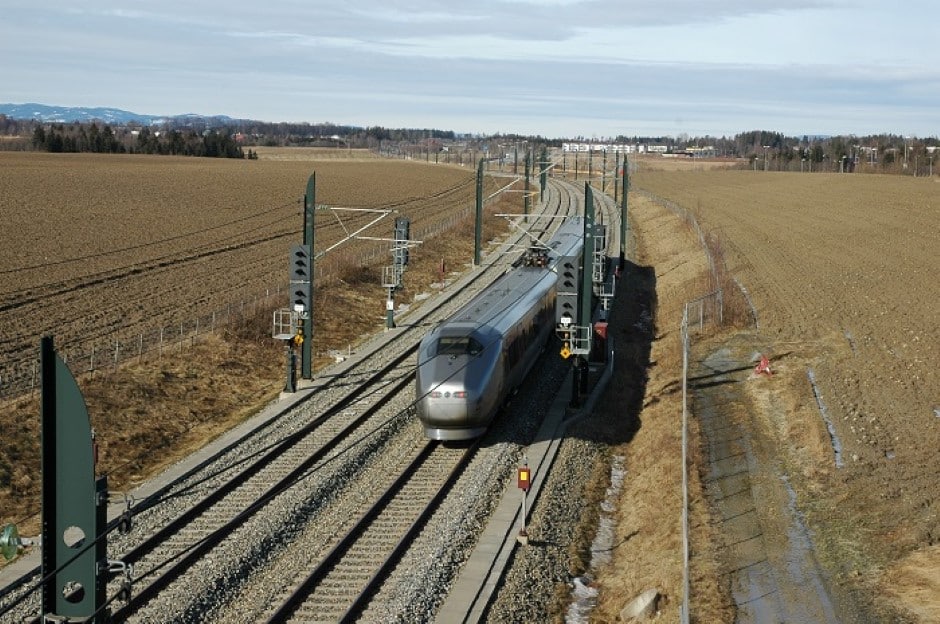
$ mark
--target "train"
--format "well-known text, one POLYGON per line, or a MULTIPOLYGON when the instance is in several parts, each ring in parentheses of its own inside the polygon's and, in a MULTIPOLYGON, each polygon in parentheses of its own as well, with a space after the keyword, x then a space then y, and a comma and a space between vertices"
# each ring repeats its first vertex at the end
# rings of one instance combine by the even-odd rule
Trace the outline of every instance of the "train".
POLYGON ((519 264, 505 273, 453 315, 440 323, 423 338, 419 346, 416 379, 416 403, 417 415, 428 438, 443 441, 471 440, 483 435, 502 406, 527 376, 555 328, 555 308, 558 277, 556 265, 560 257, 581 256, 584 226, 582 217, 569 217, 556 230, 547 243, 533 247, 519 264))

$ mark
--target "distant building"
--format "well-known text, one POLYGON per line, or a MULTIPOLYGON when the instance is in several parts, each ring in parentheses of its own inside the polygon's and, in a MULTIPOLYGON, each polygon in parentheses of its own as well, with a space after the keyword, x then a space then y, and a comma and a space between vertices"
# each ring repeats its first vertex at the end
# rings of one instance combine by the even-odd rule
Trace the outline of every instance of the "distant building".
POLYGON ((690 147, 685 150, 692 158, 716 158, 718 155, 716 148, 712 146, 707 146, 703 147, 690 147))
POLYGON ((568 153, 576 152, 581 153, 597 152, 624 153, 635 153, 643 151, 641 145, 631 144, 588 143, 562 143, 562 151, 568 153))

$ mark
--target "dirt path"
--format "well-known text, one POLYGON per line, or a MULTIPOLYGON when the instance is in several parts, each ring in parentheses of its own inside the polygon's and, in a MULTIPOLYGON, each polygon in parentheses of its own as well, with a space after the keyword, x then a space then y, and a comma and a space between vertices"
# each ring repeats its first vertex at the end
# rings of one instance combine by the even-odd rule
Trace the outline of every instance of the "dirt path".
POLYGON ((707 464, 703 480, 720 527, 723 543, 719 551, 723 558, 725 578, 736 608, 736 622, 748 623, 777 622, 811 622, 823 624, 860 620, 838 617, 825 575, 816 561, 811 535, 796 507, 796 496, 782 467, 776 459, 772 442, 762 436, 746 394, 747 384, 771 384, 774 379, 753 373, 754 336, 742 335, 716 350, 712 345, 702 345, 706 355, 689 371, 695 417, 700 421, 707 464))

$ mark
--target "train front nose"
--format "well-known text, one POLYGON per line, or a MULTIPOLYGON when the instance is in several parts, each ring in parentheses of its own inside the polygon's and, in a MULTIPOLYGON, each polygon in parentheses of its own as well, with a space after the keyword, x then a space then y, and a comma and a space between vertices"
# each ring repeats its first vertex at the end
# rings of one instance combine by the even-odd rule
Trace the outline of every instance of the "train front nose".
POLYGON ((478 390, 482 386, 479 354, 483 351, 479 341, 465 328, 460 328, 457 332, 427 339, 421 351, 422 357, 417 373, 418 415, 429 438, 440 440, 465 440, 479 436, 484 430, 479 426, 480 414, 484 411, 481 404, 483 393, 478 390))
POLYGON ((423 403, 425 407, 419 415, 424 427, 426 435, 432 439, 447 441, 458 441, 472 439, 482 434, 484 429, 479 426, 478 420, 479 404, 464 389, 448 389, 442 388, 430 392, 423 403))
POLYGON ((468 401, 468 393, 460 387, 441 387, 430 392, 428 399, 428 424, 438 428, 451 428, 466 427, 472 418, 473 410, 468 401))

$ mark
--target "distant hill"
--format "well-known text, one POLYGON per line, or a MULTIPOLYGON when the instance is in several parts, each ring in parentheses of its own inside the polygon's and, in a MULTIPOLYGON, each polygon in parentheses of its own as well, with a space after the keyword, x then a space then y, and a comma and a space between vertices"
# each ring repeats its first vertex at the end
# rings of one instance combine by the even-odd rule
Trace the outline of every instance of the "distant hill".
POLYGON ((216 126, 237 123, 244 120, 237 120, 223 115, 209 116, 186 114, 173 116, 141 114, 113 108, 97 107, 79 107, 53 106, 35 103, 13 104, 0 103, 0 113, 12 119, 23 120, 34 120, 46 123, 63 123, 99 121, 111 125, 124 125, 130 123, 138 123, 144 125, 161 125, 167 123, 182 125, 198 123, 216 126))

